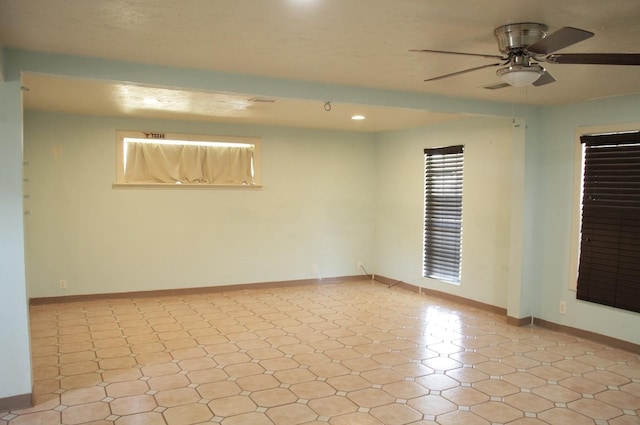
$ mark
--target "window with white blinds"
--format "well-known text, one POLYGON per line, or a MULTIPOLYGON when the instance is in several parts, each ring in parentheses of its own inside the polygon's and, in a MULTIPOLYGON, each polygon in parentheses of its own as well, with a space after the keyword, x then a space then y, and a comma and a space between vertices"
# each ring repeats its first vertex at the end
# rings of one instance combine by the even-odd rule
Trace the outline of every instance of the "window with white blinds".
POLYGON ((461 257, 462 215, 463 162, 464 145, 457 145, 448 147, 424 149, 425 169, 425 204, 424 227, 423 271, 423 276, 457 284, 460 283, 461 257))

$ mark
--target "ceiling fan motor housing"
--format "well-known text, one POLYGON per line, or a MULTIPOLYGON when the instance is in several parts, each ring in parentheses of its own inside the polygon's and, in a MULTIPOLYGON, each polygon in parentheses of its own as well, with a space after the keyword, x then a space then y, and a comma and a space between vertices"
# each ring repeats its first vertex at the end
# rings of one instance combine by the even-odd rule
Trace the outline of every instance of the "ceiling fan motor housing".
POLYGON ((512 52, 518 52, 533 44, 547 36, 548 28, 546 25, 538 23, 518 23, 514 24, 510 24, 499 27, 494 30, 494 36, 497 40, 499 49, 503 54, 508 55, 512 52))

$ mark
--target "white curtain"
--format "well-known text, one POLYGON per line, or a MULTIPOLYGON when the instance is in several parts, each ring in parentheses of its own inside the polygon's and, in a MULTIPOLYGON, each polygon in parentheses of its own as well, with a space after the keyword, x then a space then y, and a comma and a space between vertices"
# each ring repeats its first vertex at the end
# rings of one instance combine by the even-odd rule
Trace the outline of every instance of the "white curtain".
POLYGON ((129 183, 172 183, 215 184, 253 184, 253 146, 223 146, 181 145, 154 143, 145 143, 127 142, 127 158, 125 172, 125 180, 129 183))

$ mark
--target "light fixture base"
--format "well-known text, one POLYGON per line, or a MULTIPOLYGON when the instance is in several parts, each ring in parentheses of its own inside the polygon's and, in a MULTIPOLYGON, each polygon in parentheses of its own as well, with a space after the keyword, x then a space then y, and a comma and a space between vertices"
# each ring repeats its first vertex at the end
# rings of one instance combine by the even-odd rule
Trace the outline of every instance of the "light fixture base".
POLYGON ((524 50, 527 47, 539 41, 547 36, 548 28, 546 25, 538 23, 532 23, 518 23, 510 24, 499 27, 494 30, 494 36, 497 40, 499 49, 503 54, 507 55, 511 52, 524 50))

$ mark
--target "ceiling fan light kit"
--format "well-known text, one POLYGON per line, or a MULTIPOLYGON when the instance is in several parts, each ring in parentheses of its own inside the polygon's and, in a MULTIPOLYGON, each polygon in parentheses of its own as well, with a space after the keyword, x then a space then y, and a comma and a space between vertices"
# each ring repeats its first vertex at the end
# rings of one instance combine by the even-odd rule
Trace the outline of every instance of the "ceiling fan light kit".
MULTIPOLYGON (((557 51, 592 37, 595 33, 572 27, 564 27, 548 35, 548 28, 545 24, 528 22, 503 25, 494 30, 494 36, 498 44, 498 48, 502 55, 487 55, 483 54, 424 49, 410 51, 417 52, 472 56, 493 59, 497 59, 503 62, 479 66, 427 79, 424 81, 434 81, 467 73, 490 67, 503 66, 495 72, 504 82, 511 86, 522 87, 530 85, 540 86, 552 83, 557 80, 538 62, 545 62, 555 64, 608 65, 640 65, 640 53, 587 53, 567 54, 563 53, 553 54, 557 51)), ((505 86, 499 84, 493 84, 484 88, 497 89, 505 86)))
POLYGON ((544 73, 546 71, 538 64, 532 64, 530 65, 513 65, 499 69, 495 72, 503 81, 512 86, 518 87, 522 87, 530 85, 537 81, 544 73))

